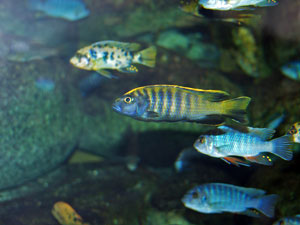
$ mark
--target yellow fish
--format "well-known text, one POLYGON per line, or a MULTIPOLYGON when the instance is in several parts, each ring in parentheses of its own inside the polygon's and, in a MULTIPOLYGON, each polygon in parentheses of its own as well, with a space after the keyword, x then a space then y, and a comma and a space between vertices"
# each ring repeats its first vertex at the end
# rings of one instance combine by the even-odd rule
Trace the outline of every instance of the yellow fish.
POLYGON ((215 90, 205 90, 173 85, 153 85, 136 88, 126 93, 115 101, 113 105, 114 110, 120 113, 140 120, 149 121, 166 121, 170 122, 177 121, 186 121, 197 122, 205 124, 217 125, 223 123, 226 117, 231 118, 242 123, 247 123, 246 110, 251 98, 244 96, 233 99, 229 99, 229 94, 223 91, 215 90))
POLYGON ((77 67, 81 69, 89 70, 93 70, 98 72, 102 75, 110 78, 114 77, 107 69, 117 70, 121 72, 130 73, 135 73, 139 70, 132 64, 141 64, 150 67, 154 67, 156 58, 156 47, 152 46, 146 49, 139 51, 141 47, 139 43, 129 43, 113 41, 101 41, 92 44, 77 51, 77 53, 70 59, 70 63, 77 67))
POLYGON ((69 204, 65 202, 60 201, 55 203, 52 210, 52 214, 57 220, 61 225, 89 225, 88 223, 84 223, 82 218, 69 204))
POLYGON ((292 138, 295 143, 300 143, 300 122, 296 122, 298 123, 294 123, 290 129, 287 133, 287 134, 292 135, 292 138))

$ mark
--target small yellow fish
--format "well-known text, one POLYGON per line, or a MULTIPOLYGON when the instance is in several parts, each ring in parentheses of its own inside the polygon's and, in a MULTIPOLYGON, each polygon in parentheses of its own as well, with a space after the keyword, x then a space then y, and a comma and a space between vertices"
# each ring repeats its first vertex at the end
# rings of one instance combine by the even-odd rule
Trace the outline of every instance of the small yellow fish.
POLYGON ((61 225, 89 225, 88 223, 84 223, 82 218, 69 204, 65 202, 60 201, 55 203, 52 210, 52 214, 57 220, 61 225))
POLYGON ((233 99, 229 99, 229 94, 223 91, 215 90, 205 90, 173 85, 151 85, 134 89, 126 93, 115 101, 113 105, 113 109, 118 112, 136 119, 147 121, 166 121, 170 122, 179 121, 186 121, 197 122, 205 124, 217 125, 224 122, 226 118, 231 118, 242 123, 247 123, 246 110, 251 98, 244 96, 233 99))
POLYGON ((96 42, 91 45, 78 50, 76 54, 70 59, 70 63, 77 67, 81 69, 90 70, 96 71, 102 75, 110 78, 114 77, 107 69, 117 70, 121 72, 132 73, 138 72, 138 69, 132 64, 141 64, 150 67, 155 67, 156 51, 156 47, 152 46, 146 49, 139 51, 141 47, 139 43, 129 43, 113 41, 102 41, 100 42, 96 42))
POLYGON ((287 133, 288 134, 292 135, 292 138, 295 143, 300 143, 300 122, 296 122, 298 123, 294 123, 290 129, 287 133))

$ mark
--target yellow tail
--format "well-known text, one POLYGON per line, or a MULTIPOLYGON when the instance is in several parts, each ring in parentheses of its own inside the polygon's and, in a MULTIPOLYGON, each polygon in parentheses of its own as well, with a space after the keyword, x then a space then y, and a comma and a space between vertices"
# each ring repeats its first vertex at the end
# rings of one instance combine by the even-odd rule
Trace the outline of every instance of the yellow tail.
POLYGON ((136 62, 144 65, 150 67, 154 67, 155 65, 156 59, 156 55, 157 51, 155 46, 152 46, 148 48, 141 51, 136 54, 136 58, 138 59, 135 59, 136 62))
POLYGON ((246 112, 249 102, 250 104, 251 98, 249 97, 243 96, 234 99, 226 100, 221 103, 223 103, 222 105, 224 112, 225 115, 241 123, 247 123, 248 121, 247 116, 247 112, 246 112))

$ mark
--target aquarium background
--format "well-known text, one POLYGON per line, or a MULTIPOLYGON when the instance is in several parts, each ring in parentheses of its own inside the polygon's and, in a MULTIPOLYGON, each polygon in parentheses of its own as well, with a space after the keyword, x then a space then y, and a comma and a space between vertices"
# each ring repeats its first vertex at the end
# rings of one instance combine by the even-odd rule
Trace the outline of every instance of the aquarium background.
MULTIPOLYGON (((276 128, 275 138, 284 135, 294 123, 300 121, 300 74, 295 80, 283 74, 281 67, 290 62, 300 60, 300 0, 279 0, 277 6, 256 9, 250 12, 256 16, 240 21, 219 19, 215 12, 211 12, 209 18, 196 16, 180 9, 181 1, 171 0, 87 0, 83 2, 89 11, 86 17, 74 20, 48 15, 29 6, 27 1, 1 0, 0 5, 0 127, 0 223, 8 225, 49 225, 60 224, 51 213, 53 205, 60 200, 69 203, 87 224, 96 225, 211 225, 220 224, 269 225, 279 218, 300 213, 299 143, 294 145, 294 157, 292 161, 276 159, 273 166, 254 164, 249 167, 229 165, 219 159, 198 154, 183 171, 176 171, 174 164, 178 155, 183 149, 192 148, 194 142, 200 134, 211 128, 198 123, 180 122, 176 123, 139 121, 116 113, 110 108, 114 100, 133 88, 155 84, 170 84, 205 89, 222 90, 228 92, 232 97, 249 96, 252 100, 248 108, 249 127, 266 127, 277 118, 282 118, 276 128), (219 182, 262 189, 270 193, 279 195, 274 218, 255 218, 231 213, 213 214, 204 214, 185 208, 181 201, 184 194, 194 186, 210 182, 219 182), (154 44, 157 48, 156 68, 138 66, 139 72, 134 75, 112 71, 118 79, 100 78, 91 71, 82 70, 71 65, 69 61, 78 49, 101 40, 110 40, 141 43, 144 48, 154 44)), ((53 0, 53 4, 63 4, 64 0, 58 1, 53 0)))

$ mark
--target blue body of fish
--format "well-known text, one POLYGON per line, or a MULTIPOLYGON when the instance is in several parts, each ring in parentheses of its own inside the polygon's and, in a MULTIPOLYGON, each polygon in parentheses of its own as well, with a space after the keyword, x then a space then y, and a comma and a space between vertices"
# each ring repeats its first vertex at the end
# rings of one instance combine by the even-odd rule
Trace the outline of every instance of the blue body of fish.
POLYGON ((260 212, 269 217, 273 217, 274 213, 274 206, 277 199, 277 195, 265 195, 265 191, 263 190, 252 188, 246 188, 232 185, 228 184, 218 183, 208 183, 201 185, 197 186, 187 192, 185 196, 182 199, 183 204, 188 208, 192 209, 199 212, 206 213, 217 213, 228 212, 245 214, 251 216, 258 216, 259 214, 252 209, 255 209, 260 212))
POLYGON ((54 17, 63 18, 67 20, 74 21, 84 18, 88 16, 90 12, 86 7, 86 6, 82 0, 28 0, 28 5, 30 9, 34 10, 41 11, 47 15, 50 16, 54 17))
POLYGON ((272 153, 280 157, 285 160, 291 160, 293 155, 291 148, 292 143, 291 136, 287 135, 268 141, 268 139, 272 137, 275 131, 273 129, 263 128, 255 128, 249 127, 247 128, 248 132, 242 132, 226 126, 221 126, 217 128, 222 132, 220 134, 214 135, 204 135, 200 136, 198 140, 194 143, 194 147, 200 152, 213 157, 222 158, 230 162, 231 156, 239 156, 251 161, 267 165, 269 165, 272 163, 268 163, 269 158, 262 154, 267 152, 272 153))
POLYGON ((293 61, 289 63, 288 63, 281 67, 281 70, 283 74, 290 78, 294 80, 300 81, 300 61, 293 61))
POLYGON ((293 216, 295 217, 285 217, 280 219, 274 223, 272 224, 275 225, 300 225, 300 214, 297 215, 293 216))

